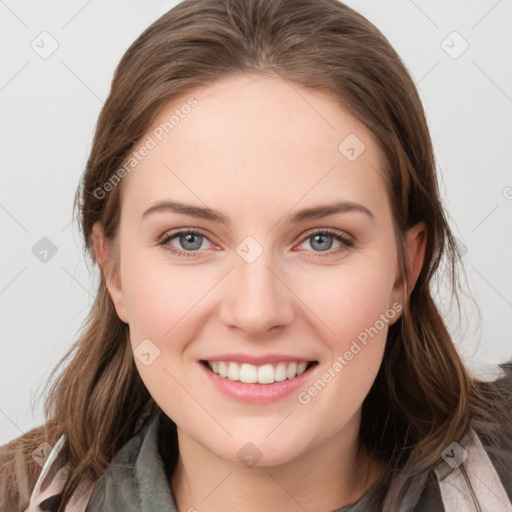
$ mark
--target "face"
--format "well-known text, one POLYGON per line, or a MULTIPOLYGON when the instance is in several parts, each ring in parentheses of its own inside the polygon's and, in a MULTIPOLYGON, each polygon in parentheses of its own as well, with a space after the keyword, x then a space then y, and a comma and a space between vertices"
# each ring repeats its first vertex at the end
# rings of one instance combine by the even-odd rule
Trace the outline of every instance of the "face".
MULTIPOLYGON (((137 148, 144 155, 122 182, 121 215, 119 231, 119 272, 106 281, 119 316, 128 325, 137 368, 151 395, 184 435, 209 453, 233 462, 251 455, 261 465, 283 464, 312 450, 357 435, 361 407, 381 364, 388 327, 399 318, 402 299, 390 205, 383 178, 381 155, 372 134, 332 98, 271 77, 236 76, 193 91, 165 107, 137 148)), ((414 254, 417 238, 418 229, 409 235, 414 254)))

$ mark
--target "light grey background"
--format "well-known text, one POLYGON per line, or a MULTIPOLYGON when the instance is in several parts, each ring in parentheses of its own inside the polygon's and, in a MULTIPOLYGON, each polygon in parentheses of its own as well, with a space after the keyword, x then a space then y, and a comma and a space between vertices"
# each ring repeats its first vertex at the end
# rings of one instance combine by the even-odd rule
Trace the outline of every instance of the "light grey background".
MULTIPOLYGON (((68 2, 4 0, 0 2, 0 173, 0 234, 0 445, 43 422, 41 401, 37 396, 55 364, 76 339, 91 302, 97 277, 84 260, 81 240, 72 218, 72 201, 90 149, 95 123, 117 64, 127 47, 147 26, 177 2, 173 1, 75 0, 68 2), (45 236, 56 246, 57 252, 42 263, 31 249, 45 236), (32 47, 40 53, 51 50, 53 43, 59 46, 53 54, 43 59, 32 47)), ((459 328, 448 308, 445 314, 460 351, 471 367, 483 374, 484 363, 501 363, 512 358, 511 328, 512 306, 512 57, 512 0, 435 1, 417 0, 351 0, 346 3, 367 17, 383 32, 402 57, 419 88, 434 141, 442 192, 452 225, 463 249, 469 288, 482 312, 481 327, 470 299, 464 299, 465 319, 459 328)), ((447 299, 441 291, 438 304, 447 308, 447 299)))

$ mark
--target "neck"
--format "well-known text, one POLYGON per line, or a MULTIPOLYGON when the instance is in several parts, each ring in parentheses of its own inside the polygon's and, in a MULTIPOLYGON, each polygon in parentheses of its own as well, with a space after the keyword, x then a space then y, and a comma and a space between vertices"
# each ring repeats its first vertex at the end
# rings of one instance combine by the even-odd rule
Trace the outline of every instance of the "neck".
POLYGON ((357 429, 352 437, 344 431, 287 462, 279 465, 249 467, 218 457, 178 429, 179 456, 170 482, 175 502, 180 512, 191 511, 211 512, 219 510, 219 504, 226 510, 241 510, 252 512, 264 510, 268 512, 306 510, 333 510, 357 501, 378 479, 383 469, 383 463, 372 458, 359 440, 357 429))

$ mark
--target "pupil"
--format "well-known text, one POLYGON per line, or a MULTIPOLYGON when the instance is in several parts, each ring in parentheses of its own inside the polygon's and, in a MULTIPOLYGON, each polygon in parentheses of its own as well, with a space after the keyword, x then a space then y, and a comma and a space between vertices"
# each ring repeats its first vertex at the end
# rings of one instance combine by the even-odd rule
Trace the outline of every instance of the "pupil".
POLYGON ((312 247, 316 248, 315 247, 315 245, 319 240, 320 244, 320 247, 316 247, 318 249, 322 251, 323 250, 327 250, 331 248, 332 244, 332 238, 330 235, 316 234, 318 235, 313 235, 313 240, 312 247), (327 247, 321 245, 323 241, 325 243, 325 239, 331 239, 330 242, 327 247))
POLYGON ((190 249, 196 249, 200 248, 201 244, 201 235, 197 235, 192 233, 187 233, 187 234, 181 236, 181 241, 185 248, 190 249), (192 246, 187 246, 187 244, 192 244, 192 246), (194 238, 196 239, 194 243, 194 238))

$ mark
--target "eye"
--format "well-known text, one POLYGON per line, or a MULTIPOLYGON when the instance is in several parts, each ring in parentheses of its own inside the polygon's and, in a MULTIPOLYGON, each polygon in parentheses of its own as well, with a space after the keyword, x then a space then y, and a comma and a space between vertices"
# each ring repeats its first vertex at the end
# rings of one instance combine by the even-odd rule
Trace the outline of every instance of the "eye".
POLYGON ((167 234, 157 243, 179 256, 190 257, 198 257, 197 251, 206 249, 209 247, 203 247, 203 241, 210 241, 203 233, 197 230, 182 230, 172 234, 167 234), (176 240, 178 247, 170 243, 176 240))
MULTIPOLYGON (((205 234, 198 230, 183 230, 170 234, 166 234, 158 241, 158 245, 162 246, 176 255, 180 257, 196 257, 200 256, 200 251, 205 250, 212 247, 204 247, 203 243, 207 241, 212 244, 205 234), (177 246, 172 243, 176 242, 177 246)), ((309 242, 312 249, 316 256, 331 256, 346 251, 355 245, 354 241, 338 231, 330 229, 315 230, 317 231, 310 232, 303 238, 300 245, 309 242), (332 249, 333 244, 333 240, 339 243, 339 247, 332 249)))
POLYGON ((310 246, 315 253, 324 253, 326 254, 317 254, 314 256, 331 256, 347 250, 354 246, 355 242, 351 239, 337 231, 330 229, 325 229, 321 230, 317 230, 306 235, 303 239, 301 243, 309 242, 310 246), (331 249, 333 245, 333 240, 339 242, 340 246, 334 249, 331 249))

